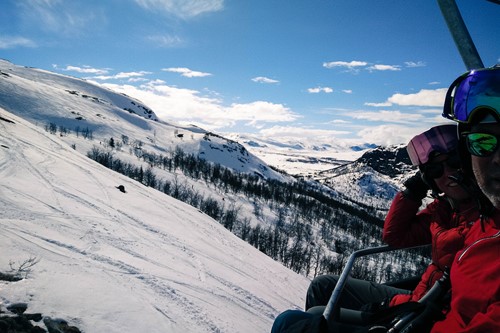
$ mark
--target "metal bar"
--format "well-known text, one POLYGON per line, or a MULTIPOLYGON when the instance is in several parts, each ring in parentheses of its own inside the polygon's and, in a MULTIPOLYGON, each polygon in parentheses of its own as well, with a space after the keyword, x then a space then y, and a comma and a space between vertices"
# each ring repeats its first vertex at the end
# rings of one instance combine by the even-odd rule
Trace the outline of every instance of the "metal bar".
POLYGON ((437 0, 443 16, 457 48, 467 69, 470 70, 484 67, 483 63, 465 24, 458 8, 455 0, 437 0))
POLYGON ((370 248, 354 251, 350 256, 342 272, 326 307, 323 313, 323 315, 328 322, 329 323, 333 322, 336 316, 336 312, 339 308, 337 305, 339 301, 341 293, 345 285, 350 274, 350 272, 354 264, 355 260, 359 257, 371 254, 379 253, 381 252, 388 251, 392 248, 388 246, 379 246, 381 247, 370 248))
POLYGON ((373 254, 392 251, 426 247, 430 245, 423 245, 404 248, 396 248, 385 245, 386 246, 381 246, 363 249, 355 251, 351 254, 341 274, 327 305, 326 306, 323 315, 327 321, 330 326, 336 320, 338 315, 340 311, 340 307, 338 305, 342 291, 346 284, 355 261, 357 258, 373 254))

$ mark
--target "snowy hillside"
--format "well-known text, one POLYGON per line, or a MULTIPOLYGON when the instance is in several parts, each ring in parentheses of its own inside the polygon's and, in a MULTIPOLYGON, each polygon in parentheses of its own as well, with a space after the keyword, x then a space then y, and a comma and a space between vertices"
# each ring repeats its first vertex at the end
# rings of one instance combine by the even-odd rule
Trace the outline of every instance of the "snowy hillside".
MULTIPOLYGON (((210 161, 220 163, 237 171, 253 174, 272 179, 284 180, 283 176, 269 168, 263 161, 251 154, 237 142, 220 137, 194 126, 190 127, 179 126, 158 120, 153 110, 134 99, 100 87, 83 80, 57 74, 42 70, 15 65, 5 60, 0 60, 0 107, 19 116, 43 127, 52 123, 58 127, 62 126, 71 132, 84 131, 91 132, 94 139, 107 142, 112 136, 116 140, 120 141, 124 138, 140 143, 142 149, 157 153, 165 153, 168 149, 172 150, 178 147, 187 153, 191 153, 210 161)), ((69 137, 66 142, 73 143, 69 137)))
POLYGON ((335 189, 338 194, 348 201, 363 206, 370 207, 376 209, 382 219, 387 212, 390 203, 398 191, 402 190, 402 183, 416 171, 416 167, 412 167, 404 145, 399 146, 385 147, 380 147, 364 152, 362 156, 355 161, 343 165, 338 167, 316 173, 313 177, 317 180, 329 187, 335 189))
POLYGON ((39 260, 25 280, 17 282, 0 282, 0 309, 14 302, 28 302, 28 312, 41 312, 44 316, 59 317, 87 332, 268 332, 275 316, 284 309, 302 306, 308 279, 292 272, 236 237, 212 219, 190 206, 102 167, 71 148, 58 137, 0 108, 0 208, 2 212, 0 219, 0 271, 9 270, 9 262, 15 266, 30 258, 39 260), (124 185, 126 194, 116 189, 118 185, 124 185))
POLYGON ((345 142, 338 142, 337 145, 320 143, 315 144, 313 140, 309 138, 306 144, 298 138, 291 139, 287 141, 280 141, 260 138, 254 135, 244 134, 230 134, 228 137, 243 144, 248 150, 269 164, 292 175, 301 176, 311 176, 322 171, 328 170, 351 162, 358 158, 369 149, 374 148, 374 146, 368 145, 362 147, 349 145, 345 142))

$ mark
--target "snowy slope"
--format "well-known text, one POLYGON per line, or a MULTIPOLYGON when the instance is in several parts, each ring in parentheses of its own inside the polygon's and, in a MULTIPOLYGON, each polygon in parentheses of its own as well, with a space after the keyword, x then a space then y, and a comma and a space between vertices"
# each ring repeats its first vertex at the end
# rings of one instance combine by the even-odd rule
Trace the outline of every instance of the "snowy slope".
MULTIPOLYGON (((178 147, 187 152, 213 162, 219 163, 240 172, 255 174, 267 178, 282 180, 289 179, 269 168, 262 160, 251 154, 237 142, 209 133, 201 128, 180 126, 158 120, 154 112, 138 100, 108 90, 83 80, 38 69, 15 65, 5 60, 0 60, 0 107, 42 127, 46 126, 50 123, 65 127, 74 133, 78 129, 89 129, 96 140, 105 141, 113 137, 118 140, 125 136, 131 140, 140 142, 145 150, 157 153, 165 153, 178 147)), ((71 139, 63 139, 72 144, 71 139)))
POLYGON ((364 147, 351 146, 345 141, 332 139, 332 144, 326 144, 321 140, 316 140, 309 138, 305 139, 300 137, 292 138, 286 141, 273 139, 247 134, 234 133, 226 136, 229 138, 239 142, 254 154, 271 165, 292 175, 301 176, 311 176, 317 173, 337 167, 353 161, 360 157, 366 150, 374 147, 368 145, 364 147))
POLYGON ((0 271, 8 269, 10 261, 19 262, 35 256, 39 261, 25 280, 0 284, 0 299, 4 307, 12 302, 28 302, 29 312, 40 312, 47 316, 63 318, 87 332, 269 332, 275 315, 287 308, 302 307, 309 280, 294 273, 239 239, 210 218, 189 206, 100 166, 69 147, 58 137, 0 108, 0 168, 0 211, 0 271), (127 192, 123 193, 115 188, 123 184, 127 192))
POLYGON ((314 178, 323 184, 334 189, 342 197, 353 204, 357 204, 361 206, 369 207, 376 210, 380 218, 384 218, 393 199, 397 192, 403 189, 403 181, 416 172, 416 168, 412 166, 406 151, 405 145, 382 147, 377 147, 364 152, 362 156, 354 161, 328 170, 324 170, 313 175, 314 178))

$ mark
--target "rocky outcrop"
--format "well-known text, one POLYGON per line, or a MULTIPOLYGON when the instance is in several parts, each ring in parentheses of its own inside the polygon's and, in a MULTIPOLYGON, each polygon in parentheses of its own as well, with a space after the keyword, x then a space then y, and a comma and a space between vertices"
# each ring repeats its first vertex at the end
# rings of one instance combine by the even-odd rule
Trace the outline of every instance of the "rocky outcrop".
POLYGON ((54 319, 49 317, 45 317, 40 313, 26 313, 28 306, 26 303, 13 303, 4 308, 0 307, 0 332, 5 333, 82 333, 76 326, 70 326, 64 319, 54 319), (46 329, 33 323, 40 323, 41 321, 45 325, 46 329))

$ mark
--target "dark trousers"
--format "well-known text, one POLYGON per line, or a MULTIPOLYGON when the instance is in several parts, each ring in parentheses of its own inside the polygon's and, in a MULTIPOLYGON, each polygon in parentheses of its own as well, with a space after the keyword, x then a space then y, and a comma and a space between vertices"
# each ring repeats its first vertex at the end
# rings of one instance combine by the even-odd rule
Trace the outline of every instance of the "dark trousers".
MULTIPOLYGON (((361 320, 362 312, 349 310, 359 310, 364 305, 372 303, 380 303, 385 300, 389 300, 393 296, 397 294, 409 294, 411 291, 375 283, 363 280, 349 278, 341 294, 338 305, 341 309, 339 321, 334 323, 334 327, 329 327, 329 332, 333 332, 352 333, 362 329, 363 321, 361 320), (342 309, 350 309, 343 312, 342 309)), ((315 278, 311 283, 308 289, 306 297, 306 312, 298 310, 288 310, 280 314, 274 321, 271 333, 296 332, 304 332, 308 330, 301 326, 302 322, 306 324, 317 322, 315 319, 322 315, 322 311, 328 302, 333 291, 338 281, 339 276, 329 275, 323 275, 315 278)), ((323 331, 314 330, 315 333, 323 331)))
MULTIPOLYGON (((363 305, 373 303, 379 303, 385 300, 388 300, 397 294, 409 294, 411 291, 363 280, 349 278, 341 294, 338 304, 340 308, 359 310, 363 305)), ((340 277, 332 275, 322 275, 315 278, 311 283, 308 289, 306 297, 306 303, 305 307, 306 311, 312 307, 317 306, 325 306, 328 302, 333 291, 340 277)))

